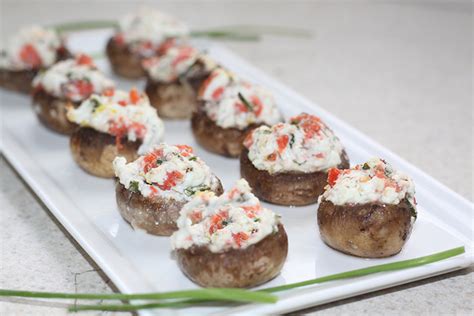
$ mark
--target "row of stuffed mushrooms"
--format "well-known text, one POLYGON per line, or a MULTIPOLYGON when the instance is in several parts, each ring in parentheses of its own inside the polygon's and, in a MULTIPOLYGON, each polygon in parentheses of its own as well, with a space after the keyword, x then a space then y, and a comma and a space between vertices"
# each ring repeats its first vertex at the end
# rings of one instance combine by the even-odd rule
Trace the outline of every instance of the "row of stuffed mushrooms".
POLYGON ((303 113, 284 119, 271 92, 234 74, 186 41, 187 26, 167 15, 153 10, 140 10, 123 18, 116 33, 107 44, 107 55, 115 73, 131 79, 147 77, 145 92, 132 89, 128 92, 115 89, 114 83, 99 70, 89 56, 82 54, 72 56, 66 48, 64 40, 52 31, 38 27, 21 30, 0 57, 0 86, 14 90, 32 93, 33 107, 41 123, 53 131, 70 136, 70 148, 73 158, 82 169, 95 176, 116 179, 116 200, 121 216, 134 228, 159 236, 170 236, 180 268, 193 281, 202 286, 213 287, 252 287, 274 278, 282 269, 288 253, 288 239, 280 216, 262 205, 260 200, 279 205, 298 206, 318 203, 316 220, 323 241, 332 248, 351 255, 369 258, 387 257, 399 253, 409 236, 417 214, 413 180, 381 159, 375 158, 350 168, 349 158, 339 138, 318 116, 303 113), (232 188, 225 191, 219 179, 190 146, 165 144, 163 119, 190 119, 193 133, 200 147, 216 154, 239 159, 241 177, 232 188))

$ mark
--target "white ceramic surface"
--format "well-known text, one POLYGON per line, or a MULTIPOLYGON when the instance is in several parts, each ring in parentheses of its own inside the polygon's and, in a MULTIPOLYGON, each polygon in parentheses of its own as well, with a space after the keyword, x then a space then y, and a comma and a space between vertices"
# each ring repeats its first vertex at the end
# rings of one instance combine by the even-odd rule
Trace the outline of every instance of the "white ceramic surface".
MULTIPOLYGON (((39 124, 32 111, 27 98, 3 91, 1 108, 3 119, 1 148, 6 157, 71 234, 111 278, 118 288, 125 293, 174 290, 196 287, 179 270, 171 255, 168 239, 134 231, 122 220, 115 207, 113 184, 110 180, 99 179, 86 174, 75 165, 68 150, 68 138, 51 133, 39 124), (24 123, 21 129, 18 124, 19 120, 24 123)), ((413 177, 417 186, 417 199, 419 203, 419 216, 410 239, 401 253, 391 258, 374 260, 361 259, 344 255, 325 246, 319 238, 316 223, 316 205, 297 208, 269 206, 281 214, 289 236, 290 249, 287 261, 280 276, 264 286, 270 286, 299 281, 352 269, 416 257, 462 245, 470 246, 473 229, 470 224, 473 205, 398 157, 312 103, 262 73, 224 48, 205 42, 198 42, 200 46, 208 49, 211 55, 238 73, 273 90, 286 117, 304 111, 319 115, 331 126, 345 144, 352 163, 358 163, 372 156, 380 156, 391 162, 395 167, 405 171, 413 177)), ((280 294, 281 300, 275 305, 248 305, 236 308, 241 313, 283 312, 319 304, 419 279, 465 267, 472 261, 472 248, 467 248, 468 254, 426 266, 403 271, 373 275, 353 280, 345 280, 296 290, 280 294)), ((166 122, 166 141, 172 143, 187 143, 195 147, 196 151, 213 169, 227 188, 239 177, 238 161, 219 157, 203 150, 194 142, 187 122, 166 122)), ((91 52, 100 51, 108 32, 80 33, 72 38, 72 46, 83 51, 91 52)), ((117 80, 120 87, 129 88, 132 84, 141 87, 144 83, 117 80)), ((98 63, 105 71, 110 72, 104 59, 98 63)), ((223 312, 217 309, 208 311, 223 312)))

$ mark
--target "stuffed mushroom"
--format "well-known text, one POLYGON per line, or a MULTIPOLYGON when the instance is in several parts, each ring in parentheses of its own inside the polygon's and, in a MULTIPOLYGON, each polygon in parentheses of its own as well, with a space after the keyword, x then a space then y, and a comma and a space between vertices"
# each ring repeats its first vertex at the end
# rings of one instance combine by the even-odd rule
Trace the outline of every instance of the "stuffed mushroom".
POLYGON ((23 93, 30 93, 32 90, 32 81, 38 72, 49 67, 58 61, 67 58, 70 54, 66 48, 63 40, 54 30, 45 28, 38 26, 31 26, 22 29, 13 37, 8 40, 6 48, 0 52, 0 87, 11 90, 23 93))
POLYGON ((200 88, 199 95, 198 109, 193 115, 191 120, 193 133, 198 143, 209 151, 228 157, 238 157, 242 149, 242 142, 249 131, 261 125, 271 125, 283 120, 271 93, 261 87, 242 80, 230 72, 221 68, 217 68, 213 71, 200 88))
POLYGON ((258 199, 253 195, 247 182, 241 178, 233 188, 218 197, 210 191, 197 194, 194 198, 183 207, 178 220, 178 231, 171 236, 172 247, 176 250, 177 261, 182 271, 194 282, 203 287, 225 287, 244 288, 256 286, 270 280, 279 274, 287 257, 288 247, 287 235, 278 215, 263 207, 258 199))
POLYGON ((399 253, 409 237, 417 215, 414 183, 408 176, 394 169, 382 159, 374 158, 351 169, 330 169, 328 179, 328 184, 325 191, 321 196, 317 216, 318 225, 323 241, 331 247, 342 252, 360 257, 371 258, 387 257, 399 253))
POLYGON ((117 177, 116 188, 116 198, 119 210, 123 218, 135 229, 141 229, 150 234, 168 236, 172 234, 177 228, 176 222, 182 207, 199 191, 211 191, 220 196, 223 190, 220 180, 213 174, 208 166, 198 157, 194 153, 192 147, 185 145, 179 145, 173 146, 162 143, 134 161, 127 163, 125 158, 119 157, 114 160, 114 169, 117 177))
POLYGON ((271 127, 262 126, 249 133, 244 142, 245 149, 241 152, 240 161, 241 176, 247 180, 257 196, 264 200, 275 204, 300 206, 315 203, 326 185, 327 171, 334 167, 345 168, 349 167, 349 161, 342 144, 332 131, 316 116, 304 113, 289 119, 288 123, 279 123, 271 127))
POLYGON ((70 108, 67 114, 68 119, 79 126, 70 137, 70 148, 74 159, 80 167, 89 173, 100 177, 113 178, 115 174, 112 163, 117 156, 122 156, 129 161, 135 160, 139 155, 147 152, 162 141, 164 129, 163 124, 156 111, 150 104, 146 95, 139 93, 135 88, 129 92, 109 90, 101 95, 94 94, 77 108, 70 108))
POLYGON ((80 104, 94 93, 101 93, 105 91, 113 91, 114 83, 98 70, 90 56, 81 54, 73 58, 61 61, 36 76, 33 82, 34 89, 32 97, 33 107, 37 116, 42 124, 52 130, 59 133, 69 135, 76 129, 77 125, 70 122, 67 118, 67 112, 69 108, 77 108, 80 104))
POLYGON ((106 52, 112 68, 115 73, 120 76, 131 79, 137 79, 145 77, 145 71, 142 65, 143 60, 159 54, 166 47, 168 39, 180 39, 186 37, 189 32, 187 27, 184 23, 169 15, 150 8, 142 8, 137 11, 127 15, 120 20, 118 30, 114 35, 107 43, 106 52))
POLYGON ((197 90, 210 73, 217 65, 206 55, 201 53, 196 49, 186 44, 173 44, 175 40, 171 40, 169 45, 159 56, 150 58, 144 61, 143 64, 147 74, 147 82, 145 91, 150 99, 151 104, 156 107, 160 116, 164 118, 179 119, 189 119, 197 107, 197 90))

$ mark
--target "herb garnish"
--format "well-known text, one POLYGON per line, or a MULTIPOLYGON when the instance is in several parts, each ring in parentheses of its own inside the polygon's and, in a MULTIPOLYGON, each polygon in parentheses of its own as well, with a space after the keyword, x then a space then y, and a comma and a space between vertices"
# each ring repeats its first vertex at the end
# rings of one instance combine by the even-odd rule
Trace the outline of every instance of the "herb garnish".
POLYGON ((414 217, 415 221, 417 218, 417 211, 413 204, 407 199, 409 198, 405 198, 407 204, 408 204, 410 211, 411 216, 414 217))
POLYGON ((289 147, 292 148, 295 142, 295 135, 293 134, 291 134, 289 143, 289 147))
POLYGON ((90 101, 93 105, 92 113, 94 113, 100 105, 100 103, 97 99, 93 98, 90 101))
POLYGON ((187 187, 184 191, 184 193, 188 196, 192 196, 197 192, 209 191, 211 189, 209 186, 202 184, 200 185, 191 187, 187 187))
POLYGON ((139 185, 138 181, 130 181, 129 188, 129 190, 135 193, 138 193, 139 191, 139 185))
POLYGON ((364 163, 364 165, 362 167, 363 170, 367 170, 371 168, 370 167, 367 163, 364 163))
POLYGON ((242 95, 243 94, 239 92, 238 95, 239 98, 249 111, 253 111, 253 105, 242 95))
POLYGON ((197 157, 195 156, 190 157, 188 160, 191 161, 197 161, 197 157))
POLYGON ((299 282, 273 287, 255 291, 240 289, 218 288, 206 288, 194 290, 154 293, 128 294, 114 293, 110 294, 42 292, 0 289, 0 296, 9 297, 48 298, 94 300, 100 299, 105 300, 147 300, 151 302, 143 304, 123 304, 75 305, 69 306, 69 311, 89 310, 104 311, 134 311, 144 309, 178 307, 189 307, 225 301, 230 302, 247 302, 276 303, 279 298, 271 293, 283 291, 331 281, 360 277, 377 273, 401 270, 425 265, 451 258, 465 253, 464 245, 444 251, 421 257, 372 266, 365 268, 348 271, 299 282))

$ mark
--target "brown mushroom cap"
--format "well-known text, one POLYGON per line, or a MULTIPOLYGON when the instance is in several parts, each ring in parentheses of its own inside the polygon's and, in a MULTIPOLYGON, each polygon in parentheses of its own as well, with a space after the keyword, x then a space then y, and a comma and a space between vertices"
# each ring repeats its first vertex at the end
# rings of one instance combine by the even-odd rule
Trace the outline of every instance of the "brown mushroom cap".
MULTIPOLYGON (((13 70, 5 69, 0 67, 0 87, 10 90, 15 91, 20 93, 29 94, 34 91, 32 84, 34 77, 39 73, 39 69, 13 70)), ((57 61, 64 60, 72 56, 70 52, 63 46, 57 52, 57 61)))
MULTIPOLYGON (((245 147, 240 156, 240 168, 241 176, 247 180, 255 195, 261 199, 274 204, 300 206, 311 204, 317 202, 318 198, 322 193, 327 183, 327 172, 323 171, 306 173, 302 172, 283 172, 272 174, 265 170, 260 170, 255 167, 248 156, 249 150, 245 147)), ((341 156, 342 162, 336 167, 341 168, 349 168, 349 161, 347 155, 344 150, 341 156)))
POLYGON ((243 148, 243 141, 248 132, 257 127, 264 124, 253 124, 242 130, 235 128, 223 128, 217 125, 214 121, 210 119, 202 108, 202 104, 199 104, 197 112, 193 113, 191 121, 191 125, 193 133, 197 142, 208 151, 229 157, 236 158, 239 156, 243 148))
POLYGON ((278 232, 267 236, 258 243, 251 245, 244 249, 233 249, 220 253, 213 253, 206 247, 200 247, 194 246, 188 249, 180 249, 176 250, 178 263, 182 271, 194 282, 203 287, 225 287, 244 288, 256 286, 272 279, 278 275, 282 268, 287 256, 288 248, 288 241, 286 233, 282 224, 278 224, 278 232))
POLYGON ((131 51, 127 45, 119 45, 112 36, 109 40, 106 47, 106 53, 110 63, 113 71, 118 75, 130 79, 139 79, 145 76, 145 72, 142 66, 142 59, 139 55, 135 54, 131 51))
POLYGON ((190 119, 192 114, 196 109, 197 95, 194 89, 186 82, 179 81, 168 83, 152 81, 152 80, 148 78, 145 90, 152 106, 156 108, 160 117, 171 119, 190 119))
POLYGON ((378 258, 391 256, 400 252, 403 246, 408 239, 412 229, 412 207, 406 199, 395 205, 381 204, 375 203, 356 205, 335 205, 330 201, 324 200, 320 203, 317 214, 317 219, 320 232, 323 241, 331 247, 342 252, 360 257, 371 258, 378 258))
POLYGON ((28 94, 33 91, 32 82, 34 78, 38 72, 38 70, 16 70, 0 69, 0 87, 13 91, 21 93, 28 94))
POLYGON ((151 103, 157 110, 160 117, 172 119, 191 119, 192 113, 196 111, 198 102, 197 97, 197 91, 202 83, 210 74, 209 70, 205 69, 205 65, 201 62, 197 61, 190 69, 187 75, 170 82, 156 81, 148 76, 145 91, 149 98, 151 103))
POLYGON ((72 102, 72 101, 56 97, 41 89, 33 93, 33 106, 36 114, 41 123, 48 128, 58 133, 69 135, 73 133, 78 127, 75 123, 71 122, 67 119, 67 114, 68 108, 77 108, 80 104, 80 102, 72 102))
MULTIPOLYGON (((118 181, 116 181, 116 199, 119 210, 123 218, 135 229, 142 229, 150 234, 164 236, 168 236, 178 229, 176 222, 179 216, 180 210, 187 201, 178 201, 174 199, 158 197, 148 198, 137 192, 133 192, 127 189, 118 181)), ((223 190, 220 180, 219 180, 217 188, 213 191, 218 195, 222 194, 223 190)))
POLYGON ((142 142, 138 141, 132 142, 125 137, 121 139, 121 145, 119 148, 116 143, 116 137, 90 128, 80 127, 71 135, 70 142, 70 148, 74 159, 79 166, 90 174, 100 177, 108 178, 112 178, 116 175, 113 169, 113 160, 118 156, 122 156, 128 161, 135 160, 138 156, 137 151, 142 142))

